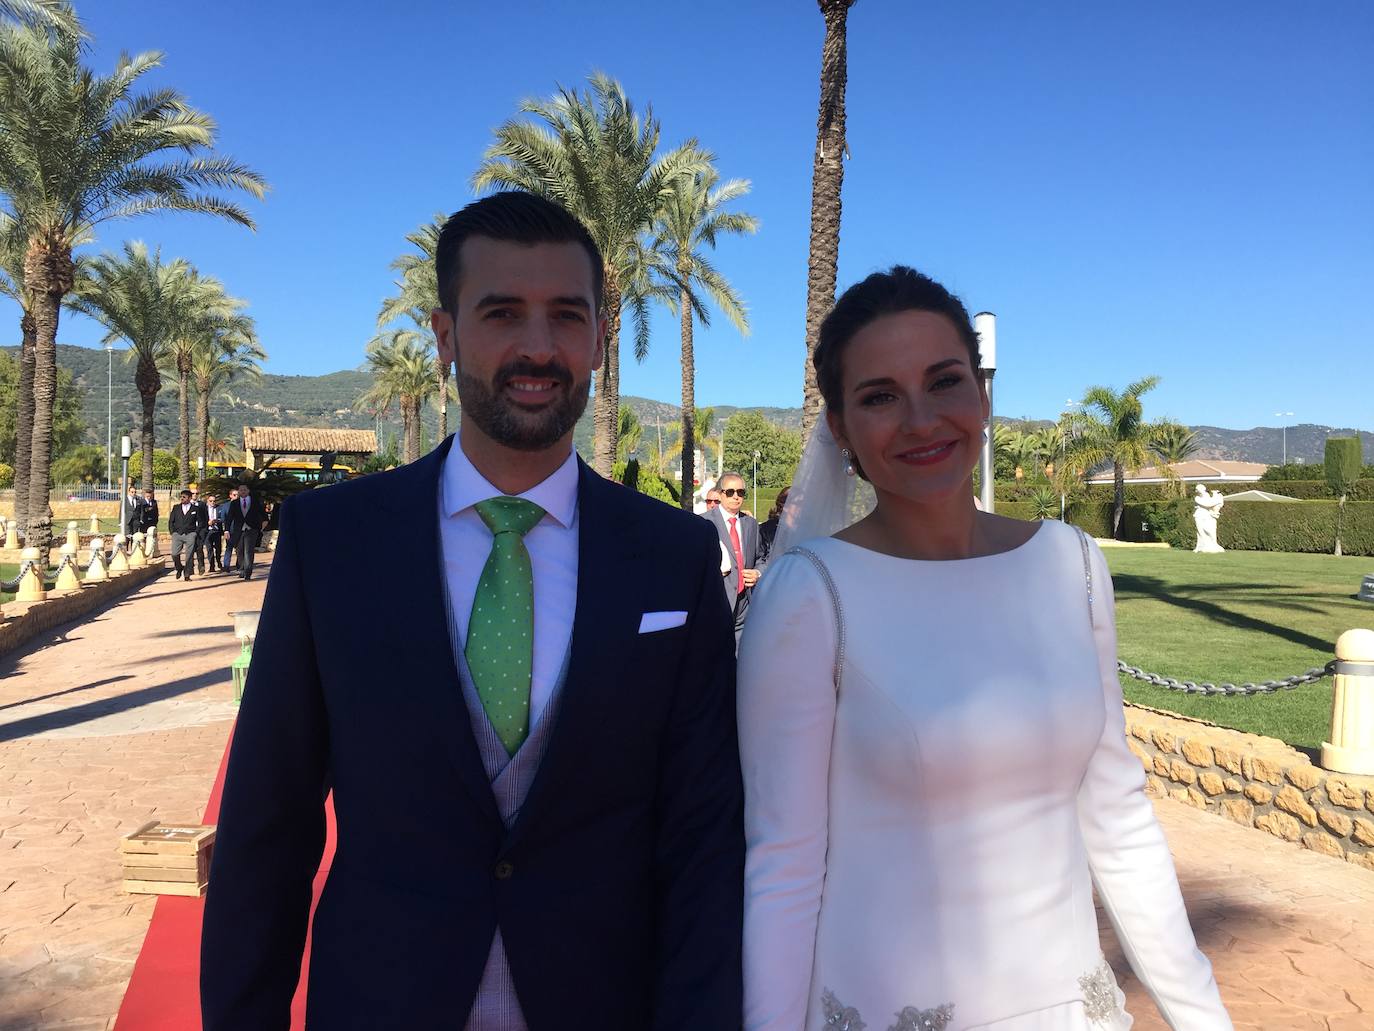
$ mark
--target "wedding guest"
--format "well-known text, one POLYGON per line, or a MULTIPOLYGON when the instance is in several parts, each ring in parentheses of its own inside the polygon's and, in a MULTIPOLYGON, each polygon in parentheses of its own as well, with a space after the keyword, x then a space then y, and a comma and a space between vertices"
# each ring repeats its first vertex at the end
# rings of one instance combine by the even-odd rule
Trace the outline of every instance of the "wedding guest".
POLYGON ((731 558, 731 569, 722 576, 726 596, 733 609, 737 636, 743 627, 753 589, 760 577, 758 522, 752 516, 742 511, 746 491, 744 479, 740 473, 726 471, 717 481, 717 491, 720 501, 719 505, 710 507, 705 517, 715 526, 722 545, 731 558))
POLYGON ((766 563, 770 555, 779 523, 780 518, 786 503, 790 488, 785 486, 777 496, 767 519, 759 525, 760 547, 759 562, 766 563))
POLYGON ((193 551, 200 531, 203 525, 202 508, 193 498, 191 490, 180 491, 180 502, 174 505, 169 513, 168 527, 171 538, 171 555, 175 571, 175 578, 190 581, 193 567, 193 551))
POLYGON ((1209 963, 1194 940, 1167 844, 1146 794, 1143 768, 1126 744, 1110 575, 1096 544, 1061 521, 1023 522, 975 510, 971 485, 989 409, 975 333, 963 304, 938 283, 900 265, 847 289, 822 324, 813 361, 826 410, 810 439, 780 523, 773 557, 742 638, 739 677, 740 736, 746 786, 745 1028, 749 1031, 884 1027, 994 1031, 1123 1031, 1132 1025, 1111 969, 1100 952, 1093 886, 1135 972, 1174 1031, 1231 1031, 1209 963), (849 516, 854 480, 871 483, 877 508, 854 523, 849 516))
POLYGON ((160 516, 158 503, 153 488, 146 488, 144 492, 143 503, 140 510, 141 516, 141 524, 139 529, 149 535, 155 536, 158 532, 158 525, 160 516))
POLYGON ((215 573, 222 572, 222 552, 224 527, 222 510, 215 495, 210 494, 205 497, 206 513, 206 521, 205 544, 209 554, 209 568, 215 573))

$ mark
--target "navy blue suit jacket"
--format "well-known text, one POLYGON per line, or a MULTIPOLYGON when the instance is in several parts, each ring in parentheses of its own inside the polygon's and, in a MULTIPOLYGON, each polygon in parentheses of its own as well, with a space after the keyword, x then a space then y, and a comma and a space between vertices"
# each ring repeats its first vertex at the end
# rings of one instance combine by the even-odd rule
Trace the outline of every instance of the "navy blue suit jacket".
POLYGON ((741 1024, 742 792, 735 723, 733 633, 721 589, 717 537, 705 522, 580 469, 579 577, 570 664, 548 750, 515 825, 508 833, 500 820, 461 694, 445 612, 438 519, 438 482, 451 439, 415 464, 295 496, 285 503, 252 665, 230 755, 204 920, 201 978, 204 1031, 284 1029, 299 969, 311 891, 324 840, 323 799, 332 787, 338 830, 336 855, 313 924, 306 1023, 311 1029, 462 1028, 499 925, 530 1031, 728 1030, 741 1024), (398 561, 353 562, 359 513, 400 533, 398 561), (640 617, 648 611, 686 611, 684 626, 640 635, 640 617))

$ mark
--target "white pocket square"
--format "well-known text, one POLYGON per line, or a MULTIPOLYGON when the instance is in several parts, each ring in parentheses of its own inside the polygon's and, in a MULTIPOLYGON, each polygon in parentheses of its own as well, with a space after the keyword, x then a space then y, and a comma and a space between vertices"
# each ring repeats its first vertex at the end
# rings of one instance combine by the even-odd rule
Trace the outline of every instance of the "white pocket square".
POLYGON ((642 615, 641 623, 639 629, 640 634, 650 633, 681 626, 685 624, 688 615, 687 611, 663 611, 661 612, 647 612, 642 615))

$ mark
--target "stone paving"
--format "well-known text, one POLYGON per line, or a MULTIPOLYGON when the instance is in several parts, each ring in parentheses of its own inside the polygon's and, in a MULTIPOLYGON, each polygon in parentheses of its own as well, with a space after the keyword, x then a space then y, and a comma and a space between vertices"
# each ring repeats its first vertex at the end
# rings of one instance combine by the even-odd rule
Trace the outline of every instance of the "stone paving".
MULTIPOLYGON (((237 650, 227 612, 260 606, 265 567, 251 583, 214 575, 180 584, 167 575, 96 618, 0 660, 0 1031, 110 1029, 151 916, 153 898, 121 894, 116 842, 120 835, 150 819, 197 821, 212 784, 234 712, 228 668, 237 650)), ((1374 874, 1164 799, 1155 805, 1173 848, 1198 938, 1212 961, 1236 1026, 1247 1031, 1374 1031, 1374 874)), ((1127 968, 1109 930, 1103 945, 1121 980, 1138 1031, 1160 1031, 1166 1027, 1127 968)))

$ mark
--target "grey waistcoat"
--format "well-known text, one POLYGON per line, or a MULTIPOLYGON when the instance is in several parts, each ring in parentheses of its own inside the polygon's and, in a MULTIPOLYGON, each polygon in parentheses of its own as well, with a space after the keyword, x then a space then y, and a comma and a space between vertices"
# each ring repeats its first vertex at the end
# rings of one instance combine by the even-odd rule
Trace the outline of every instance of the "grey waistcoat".
MULTIPOLYGON (((555 721, 569 666, 571 642, 564 656, 551 696, 526 739, 514 756, 510 756, 487 717, 465 657, 465 644, 460 637, 445 576, 445 596, 449 630, 463 697, 483 764, 491 784, 498 811, 507 831, 513 827, 543 758, 555 721)), ((465 1031, 528 1031, 516 993, 500 930, 498 925, 465 1031)))

